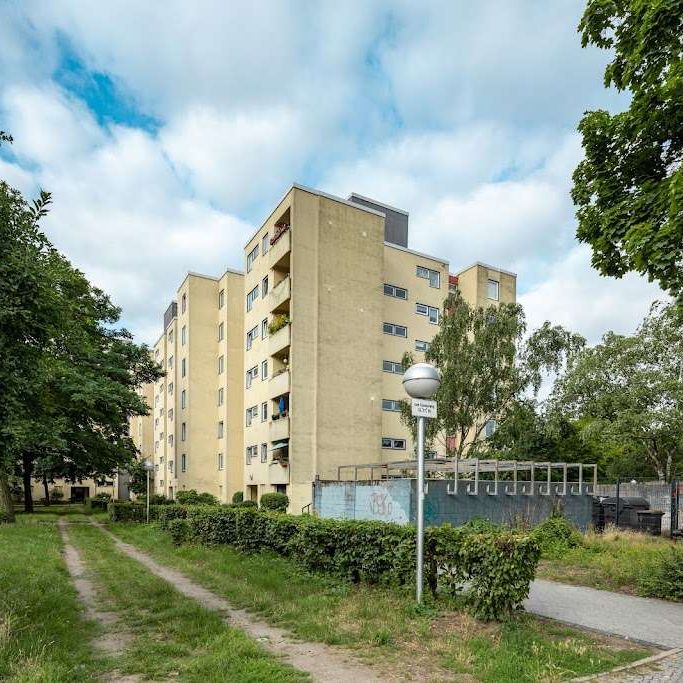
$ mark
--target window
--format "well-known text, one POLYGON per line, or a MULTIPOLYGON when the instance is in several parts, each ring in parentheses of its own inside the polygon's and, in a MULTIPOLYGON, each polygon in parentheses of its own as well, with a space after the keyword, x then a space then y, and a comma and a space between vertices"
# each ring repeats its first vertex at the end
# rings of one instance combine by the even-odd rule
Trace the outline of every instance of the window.
POLYGON ((256 405, 251 407, 247 408, 246 413, 246 425, 247 427, 251 426, 252 422, 258 415, 258 406, 256 405))
POLYGON ((269 246, 269 234, 267 233, 262 237, 261 244, 261 249, 262 255, 264 255, 268 252, 269 246))
POLYGON ((168 386, 168 391, 169 395, 173 395, 174 385, 171 381, 168 386))
POLYGON ((182 390, 181 393, 181 408, 184 409, 186 408, 186 390, 182 390))
POLYGON ((268 276, 267 276, 263 278, 261 285, 261 295, 263 299, 267 294, 269 289, 269 281, 268 276))
POLYGON ((168 463, 168 468, 170 472, 173 472, 174 466, 174 461, 172 458, 168 463))
POLYGON ((264 360, 261 364, 261 379, 264 380, 268 378, 268 360, 264 360))
POLYGON ((499 299, 499 282, 495 280, 488 279, 487 284, 487 298, 498 301, 499 299))
POLYGON ((261 324, 261 338, 264 339, 268 336, 268 320, 264 319, 261 324))
POLYGON ((218 389, 217 404, 218 406, 222 406, 224 403, 224 391, 223 387, 218 389))
POLYGON ((252 311, 254 301, 258 298, 259 294, 259 286, 255 286, 247 295, 246 302, 246 307, 247 311, 252 311))
POLYGON ((173 445, 173 435, 169 435, 168 438, 168 443, 171 448, 173 445))
POLYGON ((181 457, 181 472, 186 472, 187 462, 187 458, 186 454, 182 454, 181 457))
POLYGON ((246 448, 246 464, 250 466, 252 458, 256 458, 258 454, 258 446, 253 445, 246 448))
POLYGON ((187 302, 187 296, 184 292, 181 299, 181 313, 185 313, 186 312, 187 302))
POLYGON ((246 267, 247 273, 251 271, 254 263, 258 255, 259 248, 257 244, 253 249, 247 256, 247 263, 246 267))
POLYGON ((217 458, 217 469, 219 470, 223 470, 224 468, 224 458, 223 453, 218 453, 217 458))
POLYGON ((223 438, 224 434, 224 423, 223 421, 219 421, 217 425, 217 438, 219 439, 223 438))
POLYGON ((382 410, 385 411, 400 412, 401 406, 401 402, 397 400, 383 399, 382 402, 382 410))
POLYGON ((169 409, 168 412, 168 418, 169 420, 173 420, 173 416, 174 412, 173 409, 169 409))
POLYGON ((383 325, 383 330, 385 334, 387 334, 402 337, 407 337, 407 327, 403 326, 385 322, 383 325))
POLYGON ((247 332, 246 339, 246 349, 249 350, 253 347, 253 343, 258 337, 258 325, 247 332))
POLYGON ((382 437, 382 448, 387 449, 392 449, 405 450, 406 446, 406 442, 405 439, 401 439, 382 437))
POLYGON ((187 340, 186 327, 187 326, 183 326, 181 329, 181 345, 185 345, 187 340))
POLYGON ((219 290, 218 299, 218 307, 219 309, 223 308, 225 301, 225 293, 224 289, 219 290))
POLYGON ((184 422, 182 423, 181 424, 181 441, 184 442, 186 441, 186 423, 184 422))
POLYGON ((434 270, 421 266, 417 266, 417 270, 416 273, 418 277, 429 280, 430 287, 436 288, 440 288, 440 274, 438 271, 434 270))
POLYGON ((396 362, 392 361, 384 360, 383 363, 383 371, 402 375, 404 372, 401 363, 396 362))
POLYGON ((173 335, 173 330, 171 330, 168 335, 168 339, 169 343, 173 344, 173 339, 174 333, 173 335))
POLYGON ((408 296, 407 289, 393 285, 384 283, 384 294, 392 297, 407 300, 408 296))
POLYGON ((261 463, 266 463, 267 461, 268 456, 267 445, 266 443, 262 443, 261 446, 261 463))
POLYGON ((224 338, 224 324, 222 321, 218 326, 218 341, 222 341, 224 338))
POLYGON ((222 374, 224 371, 224 355, 220 355, 218 359, 218 374, 222 374))
POLYGON ((425 341, 421 340, 416 340, 416 342, 415 346, 417 351, 425 352, 429 350, 430 346, 430 342, 425 341))
POLYGON ((184 357, 181 361, 181 377, 185 377, 186 375, 186 360, 184 357))
POLYGON ((267 421, 268 407, 268 403, 264 401, 261 405, 261 421, 263 422, 267 421))
POLYGON ((172 355, 170 355, 168 361, 168 368, 171 369, 173 368, 173 363, 174 359, 172 355))
POLYGON ((439 320, 439 309, 420 303, 416 303, 416 314, 423 315, 428 317, 430 322, 434 324, 438 324, 439 320))
POLYGON ((246 371, 246 388, 248 389, 251 387, 252 381, 258 377, 258 366, 255 366, 246 371))
POLYGON ((155 349, 155 360, 158 360, 159 358, 160 352, 158 348, 156 351, 155 349))

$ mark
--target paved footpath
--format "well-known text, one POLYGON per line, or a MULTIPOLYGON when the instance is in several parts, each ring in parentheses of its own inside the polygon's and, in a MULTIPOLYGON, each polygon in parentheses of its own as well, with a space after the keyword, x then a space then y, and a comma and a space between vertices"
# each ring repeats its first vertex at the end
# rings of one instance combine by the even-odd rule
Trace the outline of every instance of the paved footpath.
POLYGON ((573 586, 545 580, 537 580, 532 583, 529 597, 525 604, 527 610, 538 615, 558 620, 563 622, 667 649, 683 646, 683 604, 648 598, 642 598, 579 586, 573 586))

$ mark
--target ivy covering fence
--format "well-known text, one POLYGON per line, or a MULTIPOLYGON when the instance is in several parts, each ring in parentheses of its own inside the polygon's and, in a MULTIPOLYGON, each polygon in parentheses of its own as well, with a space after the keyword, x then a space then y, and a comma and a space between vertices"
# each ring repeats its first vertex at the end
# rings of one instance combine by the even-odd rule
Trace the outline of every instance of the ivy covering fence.
MULTIPOLYGON (((322 519, 312 516, 294 516, 283 513, 236 506, 169 506, 151 506, 151 516, 169 533, 176 544, 229 545, 245 552, 271 551, 294 560, 310 571, 328 573, 350 581, 393 586, 410 585, 414 582, 416 533, 414 527, 381 522, 322 519)), ((538 543, 531 536, 507 530, 444 526, 425 529, 425 580, 434 594, 440 589, 455 593, 462 592, 475 614, 483 619, 497 619, 518 608, 527 596, 540 555, 538 543)), ((116 521, 145 521, 144 506, 133 503, 111 503, 111 518, 116 521)))

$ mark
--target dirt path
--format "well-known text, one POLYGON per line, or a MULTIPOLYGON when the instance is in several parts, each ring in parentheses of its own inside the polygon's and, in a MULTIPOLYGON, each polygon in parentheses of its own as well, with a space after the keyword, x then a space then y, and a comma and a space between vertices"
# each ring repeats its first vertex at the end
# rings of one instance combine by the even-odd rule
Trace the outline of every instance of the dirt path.
MULTIPOLYGON (((93 646, 102 653, 109 656, 117 657, 123 655, 132 637, 122 626, 115 613, 98 610, 96 602, 97 591, 92 581, 87 577, 85 568, 77 549, 70 542, 67 530, 68 522, 60 518, 58 525, 64 548, 64 559, 79 599, 85 610, 87 619, 97 623, 104 627, 105 632, 91 641, 93 646)), ((116 672, 112 672, 101 679, 113 683, 135 683, 140 680, 138 676, 125 676, 116 672)))
POLYGON ((290 633, 283 629, 272 626, 256 618, 245 610, 234 608, 223 598, 195 583, 183 574, 157 563, 145 553, 122 541, 98 522, 92 521, 94 525, 114 540, 119 550, 142 564, 157 576, 169 582, 181 593, 196 600, 204 607, 222 613, 227 624, 242 630, 262 644, 264 648, 280 657, 291 666, 310 674, 313 680, 328 683, 352 681, 356 683, 377 682, 389 680, 385 675, 381 675, 359 662, 322 643, 305 642, 294 639, 290 633))

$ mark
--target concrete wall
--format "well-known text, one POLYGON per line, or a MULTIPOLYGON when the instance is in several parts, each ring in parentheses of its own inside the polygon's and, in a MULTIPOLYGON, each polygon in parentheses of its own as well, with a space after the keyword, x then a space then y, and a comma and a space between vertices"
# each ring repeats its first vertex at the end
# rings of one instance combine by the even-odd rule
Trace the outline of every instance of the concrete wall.
MULTIPOLYGON (((565 496, 554 495, 548 496, 538 494, 538 488, 543 483, 536 483, 536 495, 489 495, 483 492, 476 496, 463 493, 456 496, 447 494, 448 480, 430 480, 425 498, 425 525, 436 526, 447 523, 457 526, 476 518, 487 519, 498 524, 514 524, 520 522, 533 526, 551 515, 554 509, 558 509, 579 528, 585 530, 591 521, 593 496, 588 494, 565 496)), ((370 519, 403 523, 414 522, 416 508, 415 479, 394 479, 380 482, 360 482, 317 481, 315 485, 314 505, 316 513, 323 517, 349 519, 370 519)))

